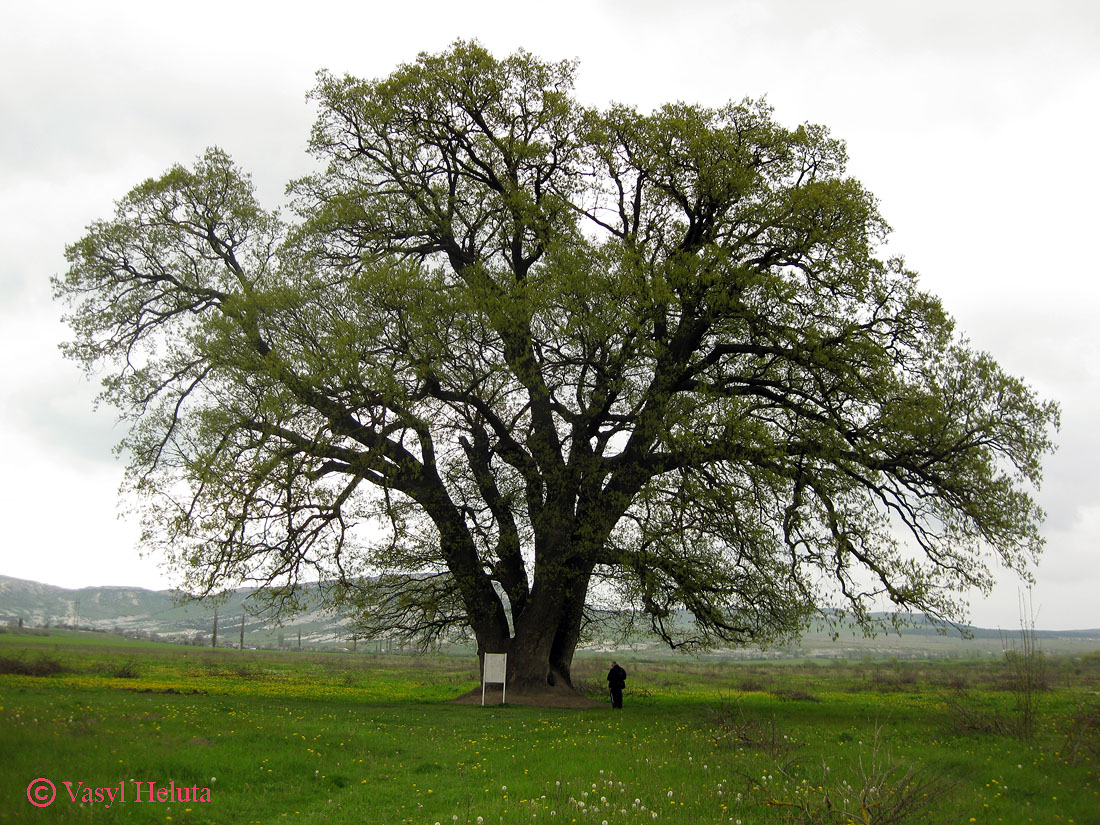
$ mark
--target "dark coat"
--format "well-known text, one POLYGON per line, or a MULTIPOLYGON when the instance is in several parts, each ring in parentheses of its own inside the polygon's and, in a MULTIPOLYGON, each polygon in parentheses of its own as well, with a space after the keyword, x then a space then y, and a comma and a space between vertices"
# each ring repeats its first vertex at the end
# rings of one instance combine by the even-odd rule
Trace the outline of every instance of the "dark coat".
POLYGON ((614 665, 609 672, 607 678, 609 689, 616 690, 622 690, 625 686, 627 674, 624 668, 619 665, 614 665))

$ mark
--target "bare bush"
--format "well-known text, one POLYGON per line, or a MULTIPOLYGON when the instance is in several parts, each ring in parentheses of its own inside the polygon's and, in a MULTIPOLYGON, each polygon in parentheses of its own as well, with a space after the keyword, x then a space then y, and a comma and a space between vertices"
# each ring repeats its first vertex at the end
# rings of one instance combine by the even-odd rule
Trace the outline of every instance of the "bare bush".
POLYGON ((770 692, 772 696, 790 701, 799 701, 820 702, 821 700, 817 697, 804 690, 791 688, 779 688, 770 692))
POLYGON ((842 778, 823 759, 820 780, 796 782, 793 774, 781 769, 788 786, 797 790, 791 799, 769 798, 761 804, 782 809, 786 812, 786 820, 793 825, 829 825, 834 822, 849 825, 903 825, 911 822, 930 823, 931 812, 951 789, 952 785, 941 777, 925 769, 894 758, 882 742, 880 728, 875 731, 869 752, 858 755, 848 778, 842 778))
POLYGON ((1015 700, 1013 733, 1021 740, 1030 742, 1034 737, 1035 728, 1044 693, 1050 689, 1048 663, 1041 649, 1035 627, 1036 615, 1030 604, 1030 593, 1028 608, 1025 612, 1024 598, 1020 597, 1020 630, 1015 641, 1002 635, 1005 657, 1011 669, 1011 687, 1015 700))
POLYGON ((785 757, 796 747, 795 741, 780 732, 773 716, 765 720, 752 717, 746 713, 740 701, 726 695, 717 703, 707 706, 707 722, 711 730, 710 737, 716 747, 736 747, 749 748, 762 751, 775 760, 785 757))
POLYGON ((952 729, 967 732, 1006 735, 1013 731, 1013 726, 1005 715, 1001 711, 982 707, 967 687, 956 690, 944 700, 950 714, 952 729))
POLYGON ((1094 705, 1089 706, 1081 705, 1071 718, 1061 752, 1062 757, 1073 766, 1082 758, 1100 759, 1100 706, 1094 705))
POLYGON ((114 662, 105 664, 102 669, 106 675, 116 678, 136 678, 140 675, 138 663, 134 656, 120 662, 114 662))
POLYGON ((57 656, 51 653, 42 653, 33 659, 12 655, 0 655, 0 674, 24 675, 44 677, 62 673, 70 672, 70 668, 63 663, 57 656))

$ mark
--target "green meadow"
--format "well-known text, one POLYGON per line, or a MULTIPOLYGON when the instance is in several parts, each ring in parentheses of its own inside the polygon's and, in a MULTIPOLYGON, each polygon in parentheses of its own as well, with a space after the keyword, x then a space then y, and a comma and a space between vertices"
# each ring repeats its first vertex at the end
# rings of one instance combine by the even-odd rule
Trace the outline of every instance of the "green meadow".
MULTIPOLYGON (((452 704, 451 699, 477 686, 476 663, 469 658, 218 650, 133 642, 104 634, 51 630, 48 635, 0 632, 0 822, 83 823, 284 823, 440 823, 657 824, 754 823, 1100 823, 1100 653, 1037 660, 1025 684, 1019 661, 752 663, 678 657, 620 658, 630 673, 623 712, 452 704)), ((598 697, 607 663, 602 655, 577 661, 577 683, 598 697)))

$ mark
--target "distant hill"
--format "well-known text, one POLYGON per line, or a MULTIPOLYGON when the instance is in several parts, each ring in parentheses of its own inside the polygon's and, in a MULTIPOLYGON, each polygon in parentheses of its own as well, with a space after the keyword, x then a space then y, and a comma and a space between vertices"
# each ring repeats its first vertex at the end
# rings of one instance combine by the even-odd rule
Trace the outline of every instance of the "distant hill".
MULTIPOLYGON (((133 636, 157 636, 172 640, 209 644, 214 624, 215 605, 211 602, 182 601, 178 591, 109 586, 68 589, 0 575, 0 624, 17 624, 20 618, 26 627, 65 626, 112 631, 133 636)), ((343 645, 348 637, 342 626, 347 622, 324 611, 307 611, 282 628, 268 619, 255 617, 256 607, 248 602, 253 589, 230 591, 225 600, 217 605, 219 646, 239 645, 242 614, 245 620, 245 647, 276 646, 296 646, 301 631, 301 643, 312 647, 343 645)))
MULTIPOLYGON (((17 624, 20 618, 26 627, 64 626, 113 631, 132 636, 154 636, 177 641, 208 645, 213 628, 215 605, 207 602, 182 602, 176 591, 120 587, 92 587, 68 589, 0 575, 0 625, 17 624)), ((1019 629, 969 628, 972 639, 962 639, 957 632, 944 634, 921 616, 909 616, 909 626, 899 633, 867 638, 858 629, 841 633, 836 640, 825 626, 814 628, 797 641, 765 648, 742 648, 713 651, 714 656, 749 659, 820 658, 969 658, 1000 655, 1019 638, 1019 629)), ((300 642, 303 647, 350 647, 347 619, 323 610, 309 610, 281 626, 267 618, 257 617, 249 598, 254 589, 232 590, 218 607, 218 645, 228 647, 240 644, 241 619, 244 615, 245 647, 296 647, 300 642)), ((1076 654, 1100 649, 1100 629, 1064 631, 1035 631, 1042 649, 1050 653, 1076 654)), ((585 648, 598 651, 631 648, 646 655, 662 655, 668 652, 656 639, 634 637, 629 643, 611 637, 592 641, 585 648)), ((378 648, 382 641, 359 642, 360 649, 378 648)))

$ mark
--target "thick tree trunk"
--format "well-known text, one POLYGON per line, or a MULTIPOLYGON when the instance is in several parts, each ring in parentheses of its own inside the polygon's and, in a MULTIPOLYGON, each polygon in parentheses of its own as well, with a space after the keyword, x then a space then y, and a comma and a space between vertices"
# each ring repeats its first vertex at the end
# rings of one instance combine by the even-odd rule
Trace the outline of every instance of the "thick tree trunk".
POLYGON ((562 618, 558 625, 551 647, 549 664, 551 677, 572 689, 571 666, 574 653, 579 642, 584 605, 591 575, 590 571, 577 579, 574 583, 563 607, 562 618))
POLYGON ((558 683, 551 671, 550 658, 554 639, 563 617, 562 610, 564 600, 560 593, 560 583, 554 582, 549 588, 536 583, 524 611, 514 618, 515 632, 511 641, 508 673, 509 687, 517 691, 543 692, 558 683))
POLYGON ((551 589, 535 587, 522 613, 515 617, 515 633, 507 643, 479 642, 479 654, 501 652, 508 654, 507 689, 512 695, 575 694, 571 673, 572 659, 579 640, 583 606, 589 579, 589 574, 574 575, 569 583, 555 582, 551 589))
POLYGON ((593 531, 591 524, 579 531, 573 513, 575 505, 573 496, 567 496, 567 506, 561 506, 554 517, 543 516, 541 533, 536 529, 534 581, 521 606, 512 603, 512 634, 510 639, 492 639, 476 630, 480 653, 508 653, 507 690, 511 695, 544 696, 551 694, 576 697, 571 670, 573 657, 580 639, 583 611, 598 548, 614 521, 604 518, 593 531))

